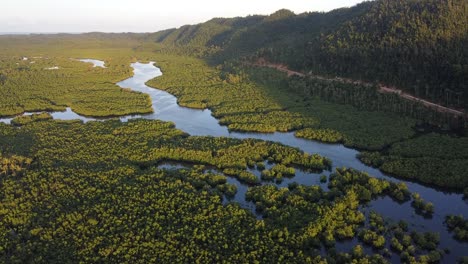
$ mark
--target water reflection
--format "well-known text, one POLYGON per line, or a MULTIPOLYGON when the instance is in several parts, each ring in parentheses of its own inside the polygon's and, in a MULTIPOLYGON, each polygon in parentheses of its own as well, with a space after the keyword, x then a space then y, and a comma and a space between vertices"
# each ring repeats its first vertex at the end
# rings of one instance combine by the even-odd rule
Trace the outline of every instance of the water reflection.
MULTIPOLYGON (((398 182, 405 182, 411 192, 419 192, 423 199, 433 203, 435 207, 435 214, 431 220, 414 214, 414 210, 410 207, 410 203, 400 204, 396 203, 389 198, 385 198, 374 200, 364 210, 374 210, 388 218, 396 221, 403 219, 407 221, 419 231, 433 231, 441 233, 441 248, 449 247, 452 253, 444 257, 444 261, 455 263, 457 257, 466 254, 466 245, 453 240, 443 224, 445 214, 461 214, 468 218, 468 204, 462 200, 462 195, 457 193, 445 192, 408 181, 399 180, 384 174, 380 170, 364 165, 355 157, 359 152, 339 144, 328 144, 297 138, 291 133, 274 133, 270 134, 252 133, 230 133, 226 126, 221 126, 208 109, 200 110, 181 107, 177 104, 177 98, 164 91, 149 87, 144 83, 163 74, 152 62, 146 64, 137 62, 132 64, 134 71, 134 76, 116 84, 119 86, 148 94, 151 98, 154 109, 154 113, 143 115, 132 115, 120 117, 122 122, 137 118, 156 119, 174 122, 176 127, 192 135, 201 136, 223 136, 243 139, 252 138, 277 142, 298 148, 305 152, 318 154, 333 160, 333 170, 338 167, 349 167, 366 172, 375 177, 398 182)), ((299 171, 295 178, 285 180, 277 186, 284 187, 293 182, 309 185, 320 185, 326 190, 326 184, 320 184, 319 176, 299 171)), ((253 204, 245 202, 245 194, 248 186, 242 184, 236 179, 229 177, 227 182, 238 185, 238 192, 234 199, 246 208, 254 209, 253 204)), ((54 118, 67 120, 78 119, 84 122, 103 120, 78 115, 68 108, 63 112, 55 112, 51 113, 54 118)), ((348 248, 355 244, 355 240, 341 243, 338 248, 348 248)), ((104 67, 104 62, 90 59, 80 61, 90 62, 99 67, 104 67)), ((0 122, 10 123, 12 118, 2 118, 0 122)), ((172 164, 167 166, 174 169, 179 167, 172 164)), ((259 171, 253 171, 259 177, 259 171)), ((29 115, 34 113, 24 113, 29 115)))

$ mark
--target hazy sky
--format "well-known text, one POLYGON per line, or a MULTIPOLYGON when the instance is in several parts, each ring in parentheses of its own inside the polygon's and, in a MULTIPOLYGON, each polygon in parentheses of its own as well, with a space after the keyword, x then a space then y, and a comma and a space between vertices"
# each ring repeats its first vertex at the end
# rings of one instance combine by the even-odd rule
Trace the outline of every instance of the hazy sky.
POLYGON ((351 6, 364 0, 234 0, 227 1, 219 0, 166 0, 162 1, 158 0, 0 0, 0 32, 87 32, 92 31, 115 32, 152 32, 164 29, 202 22, 214 17, 228 17, 243 16, 255 14, 269 14, 281 8, 286 8, 298 13, 309 11, 326 11, 341 7, 351 6))

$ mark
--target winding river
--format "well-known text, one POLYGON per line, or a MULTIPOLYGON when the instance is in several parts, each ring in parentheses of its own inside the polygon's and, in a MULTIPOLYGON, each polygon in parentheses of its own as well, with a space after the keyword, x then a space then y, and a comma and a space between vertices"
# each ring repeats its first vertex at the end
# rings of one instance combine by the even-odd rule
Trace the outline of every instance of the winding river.
MULTIPOLYGON (((131 64, 134 70, 134 76, 116 84, 119 86, 148 94, 151 98, 154 109, 154 113, 143 115, 132 115, 120 117, 121 122, 136 118, 155 119, 174 122, 177 128, 192 135, 203 136, 223 136, 243 139, 252 138, 277 142, 297 148, 309 153, 317 153, 332 160, 333 164, 332 172, 337 167, 349 167, 364 171, 377 178, 383 178, 390 181, 406 183, 410 191, 420 193, 423 199, 433 203, 436 211, 431 219, 415 214, 409 202, 400 205, 389 198, 380 198, 371 202, 363 211, 373 210, 392 220, 398 221, 402 219, 408 222, 415 231, 435 231, 440 233, 441 242, 440 247, 450 249, 450 253, 444 256, 443 262, 455 263, 457 258, 468 254, 468 244, 454 240, 443 224, 444 217, 449 214, 462 214, 465 218, 468 217, 468 203, 463 200, 461 194, 446 192, 409 181, 396 179, 383 173, 379 170, 365 165, 358 160, 356 156, 359 152, 355 150, 347 148, 340 144, 326 144, 314 141, 296 138, 293 133, 276 133, 270 134, 229 132, 226 126, 221 126, 208 109, 200 110, 182 107, 177 104, 177 98, 167 92, 149 87, 144 83, 163 74, 152 62, 145 64, 139 62, 131 64)), ((320 184, 318 175, 312 175, 297 169, 297 175, 292 179, 285 179, 279 186, 285 186, 292 181, 308 185, 320 185, 326 190, 326 184, 320 184)), ((75 113, 68 107, 65 112, 52 112, 53 119, 79 119, 85 122, 103 119, 97 119, 81 116, 75 113)), ((254 206, 244 201, 247 186, 243 185, 233 178, 229 178, 228 182, 238 185, 238 193, 234 199, 242 205, 252 210, 254 206)), ((354 245, 356 240, 337 244, 338 249, 348 250, 354 245)), ((95 67, 105 67, 103 61, 84 59, 80 61, 93 63, 95 67)), ((164 168, 181 168, 187 165, 167 163, 160 166, 164 168)), ((9 123, 12 118, 3 118, 0 122, 9 123)), ((398 262, 400 258, 393 256, 391 262, 398 262)), ((321 174, 329 175, 330 171, 321 174)), ((365 251, 372 252, 368 247, 365 251)), ((251 170, 258 175, 258 171, 251 170)), ((24 113, 28 115, 33 113, 24 113)))

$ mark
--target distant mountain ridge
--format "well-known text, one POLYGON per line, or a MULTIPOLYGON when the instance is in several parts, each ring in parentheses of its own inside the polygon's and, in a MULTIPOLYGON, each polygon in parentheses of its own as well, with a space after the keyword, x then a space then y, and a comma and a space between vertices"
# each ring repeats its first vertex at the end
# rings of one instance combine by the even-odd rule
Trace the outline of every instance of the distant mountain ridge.
POLYGON ((414 95, 454 107, 468 108, 468 36, 468 0, 377 0, 370 2, 364 2, 353 7, 334 10, 326 13, 311 12, 297 15, 288 10, 280 10, 269 16, 253 16, 233 18, 215 18, 197 25, 187 25, 177 29, 170 29, 147 35, 149 40, 171 47, 197 50, 199 54, 219 64, 227 60, 246 58, 263 58, 273 62, 285 64, 298 71, 347 77, 397 86, 414 95))

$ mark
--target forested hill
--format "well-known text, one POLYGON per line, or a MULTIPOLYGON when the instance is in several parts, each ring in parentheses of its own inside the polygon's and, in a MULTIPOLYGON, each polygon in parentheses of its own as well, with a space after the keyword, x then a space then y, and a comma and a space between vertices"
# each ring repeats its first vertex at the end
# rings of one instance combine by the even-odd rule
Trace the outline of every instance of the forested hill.
POLYGON ((468 107, 468 12, 468 0, 378 0, 370 2, 365 2, 350 8, 344 8, 325 13, 306 13, 297 15, 287 10, 281 10, 269 16, 253 16, 227 19, 216 18, 201 24, 166 30, 150 35, 151 40, 208 58, 218 63, 231 59, 262 57, 273 62, 283 63, 296 70, 336 76, 348 77, 397 86, 417 96, 454 107, 468 107))

